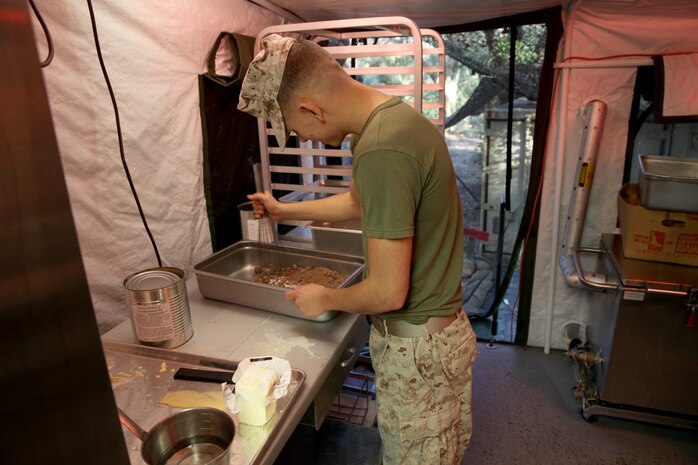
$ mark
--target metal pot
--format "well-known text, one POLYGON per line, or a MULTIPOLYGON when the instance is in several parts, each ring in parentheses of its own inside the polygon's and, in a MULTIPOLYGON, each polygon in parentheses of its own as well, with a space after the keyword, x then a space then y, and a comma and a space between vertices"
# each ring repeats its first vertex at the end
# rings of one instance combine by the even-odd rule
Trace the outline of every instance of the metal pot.
POLYGON ((230 415, 218 409, 210 408, 192 408, 180 411, 163 419, 147 432, 141 428, 120 409, 118 409, 120 422, 142 441, 141 454, 144 461, 150 465, 228 465, 230 457, 230 451, 235 431, 234 422, 230 415))

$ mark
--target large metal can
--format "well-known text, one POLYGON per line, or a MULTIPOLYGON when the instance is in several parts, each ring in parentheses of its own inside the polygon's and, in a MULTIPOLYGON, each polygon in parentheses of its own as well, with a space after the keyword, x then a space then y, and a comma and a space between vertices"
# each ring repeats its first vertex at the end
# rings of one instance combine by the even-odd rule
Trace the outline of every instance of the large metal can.
POLYGON ((175 348, 187 342, 193 335, 193 330, 184 276, 184 272, 180 269, 171 267, 160 267, 140 271, 129 276, 125 279, 123 285, 127 292, 130 308, 132 325, 134 334, 140 343, 151 346, 166 348, 175 348))

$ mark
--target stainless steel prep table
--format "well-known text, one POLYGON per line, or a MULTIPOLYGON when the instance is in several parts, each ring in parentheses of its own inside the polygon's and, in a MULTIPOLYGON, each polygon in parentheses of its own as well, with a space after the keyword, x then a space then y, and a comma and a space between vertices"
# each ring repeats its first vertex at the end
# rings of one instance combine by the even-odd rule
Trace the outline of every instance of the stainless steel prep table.
MULTIPOLYGON (((103 341, 104 352, 111 379, 112 389, 118 406, 142 428, 148 431, 164 418, 174 414, 184 408, 203 405, 191 405, 204 399, 207 405, 223 409, 224 396, 222 390, 222 384, 189 380, 174 380, 173 376, 177 369, 184 367, 197 369, 224 370, 229 374, 237 370, 237 362, 183 353, 170 350, 111 341, 103 341), (165 402, 160 401, 172 394, 165 402)), ((293 427, 286 415, 289 406, 293 404, 305 377, 302 371, 293 368, 287 393, 277 401, 275 415, 263 426, 242 425, 234 416, 235 432, 231 448, 229 465, 258 465, 272 442, 267 440, 284 427, 293 427)), ((141 463, 141 439, 124 431, 130 463, 141 463)))
MULTIPOLYGON (((257 464, 272 464, 298 423, 304 418, 319 427, 328 406, 360 352, 368 336, 368 324, 365 316, 340 312, 335 318, 326 322, 314 322, 204 298, 199 291, 196 280, 192 277, 186 281, 194 333, 188 342, 173 351, 236 361, 252 356, 271 355, 287 359, 292 367, 305 373, 305 379, 285 413, 286 419, 284 426, 279 428, 263 449, 263 456, 258 457, 257 464)), ((103 340, 139 345, 133 333, 130 320, 126 320, 102 336, 103 340)))
POLYGON ((597 362, 593 362, 594 372, 591 391, 582 398, 582 416, 588 420, 598 414, 698 429, 698 363, 695 358, 698 347, 698 331, 690 325, 691 305, 695 305, 695 291, 698 287, 698 267, 625 258, 622 249, 622 237, 617 234, 602 234, 601 249, 605 251, 605 260, 600 263, 601 273, 609 277, 609 284, 618 286, 618 293, 592 293, 587 328, 588 341, 598 357, 597 362))

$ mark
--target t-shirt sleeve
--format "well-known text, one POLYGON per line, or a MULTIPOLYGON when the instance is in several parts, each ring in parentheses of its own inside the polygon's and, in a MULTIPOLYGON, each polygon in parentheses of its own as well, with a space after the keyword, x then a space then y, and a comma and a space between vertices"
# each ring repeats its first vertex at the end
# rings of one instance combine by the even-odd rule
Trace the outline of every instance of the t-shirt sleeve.
POLYGON ((401 152, 389 150, 375 150, 364 154, 355 162, 354 179, 361 201, 363 215, 362 219, 367 236, 375 238, 396 239, 414 236, 415 213, 420 201, 420 180, 418 162, 412 157, 401 152))

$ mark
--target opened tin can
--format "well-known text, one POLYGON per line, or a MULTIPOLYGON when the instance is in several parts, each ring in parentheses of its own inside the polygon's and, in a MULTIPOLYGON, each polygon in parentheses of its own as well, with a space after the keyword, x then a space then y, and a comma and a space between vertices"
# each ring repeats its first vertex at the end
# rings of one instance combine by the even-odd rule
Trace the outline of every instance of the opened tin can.
POLYGON ((241 231, 242 239, 245 240, 257 240, 259 235, 259 226, 258 228, 259 221, 255 219, 254 212, 253 202, 249 201, 238 205, 239 214, 240 214, 241 231))
POLYGON ((123 283, 127 293, 130 306, 132 327, 135 335, 139 342, 145 345, 167 348, 175 348, 187 342, 193 335, 193 330, 184 276, 184 272, 180 269, 171 267, 160 267, 141 271, 128 276, 123 283))

